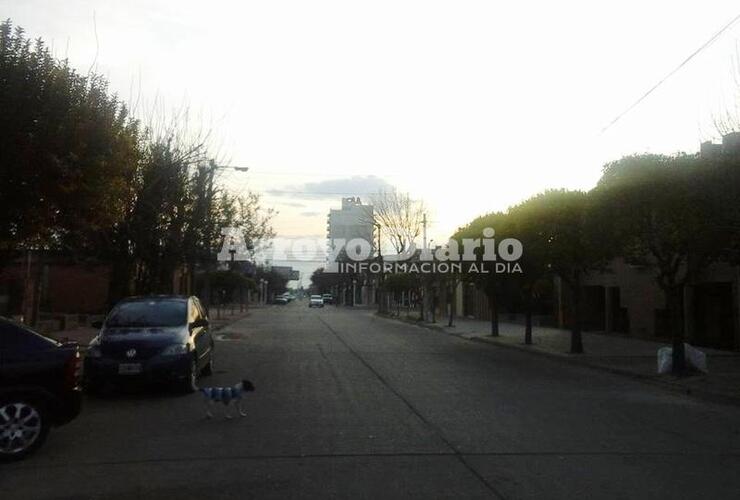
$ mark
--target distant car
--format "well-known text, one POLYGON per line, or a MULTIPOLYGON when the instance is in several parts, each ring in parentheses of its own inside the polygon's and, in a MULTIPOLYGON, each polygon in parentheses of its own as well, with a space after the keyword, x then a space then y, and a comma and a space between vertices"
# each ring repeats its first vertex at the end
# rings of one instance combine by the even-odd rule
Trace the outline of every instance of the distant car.
POLYGON ((333 295, 331 294, 323 294, 322 297, 323 302, 326 304, 333 304, 333 295))
POLYGON ((324 303, 323 299, 321 295, 311 295, 309 303, 309 308, 314 307, 323 307, 324 303))
POLYGON ((77 345, 60 343, 4 318, 0 318, 0 461, 20 459, 32 453, 42 445, 51 427, 65 424, 74 419, 81 411, 81 385, 82 359, 77 345))
POLYGON ((274 303, 280 305, 284 305, 288 304, 289 300, 286 296, 282 295, 275 298, 274 303))
POLYGON ((197 391, 197 380, 201 374, 210 375, 213 370, 214 342, 209 327, 209 322, 206 312, 196 297, 171 296, 151 296, 125 299, 117 304, 109 314, 102 325, 99 335, 92 341, 85 357, 85 377, 90 389, 97 390, 107 383, 134 380, 149 382, 161 381, 173 383, 183 392, 197 391))

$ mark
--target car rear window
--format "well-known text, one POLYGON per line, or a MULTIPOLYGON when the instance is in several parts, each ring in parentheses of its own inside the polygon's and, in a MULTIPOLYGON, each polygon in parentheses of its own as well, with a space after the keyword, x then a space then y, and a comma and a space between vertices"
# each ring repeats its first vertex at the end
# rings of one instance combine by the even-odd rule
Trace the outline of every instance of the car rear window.
POLYGON ((106 327, 167 327, 182 326, 186 324, 187 312, 187 302, 183 300, 142 300, 140 301, 125 302, 116 306, 106 321, 106 327))

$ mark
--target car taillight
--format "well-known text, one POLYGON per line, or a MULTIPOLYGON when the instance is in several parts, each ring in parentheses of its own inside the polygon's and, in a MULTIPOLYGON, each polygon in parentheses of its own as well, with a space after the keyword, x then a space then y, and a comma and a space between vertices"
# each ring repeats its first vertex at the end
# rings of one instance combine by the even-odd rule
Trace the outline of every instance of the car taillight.
POLYGON ((82 359, 79 350, 75 350, 74 354, 67 361, 65 367, 65 375, 64 379, 65 383, 65 388, 72 389, 78 386, 82 375, 82 359))

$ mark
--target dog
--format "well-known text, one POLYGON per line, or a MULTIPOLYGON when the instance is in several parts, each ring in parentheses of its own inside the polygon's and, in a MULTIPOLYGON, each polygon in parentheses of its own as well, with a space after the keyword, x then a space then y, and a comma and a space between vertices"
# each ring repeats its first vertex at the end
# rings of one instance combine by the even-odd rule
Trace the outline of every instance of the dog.
POLYGON ((212 407, 217 403, 222 403, 224 406, 224 416, 228 419, 232 418, 230 411, 232 404, 237 407, 238 412, 243 417, 247 415, 242 406, 244 392, 253 392, 255 389, 254 385, 248 380, 245 379, 233 386, 225 387, 210 387, 200 388, 199 391, 204 395, 204 399, 206 406, 206 418, 213 418, 212 407))

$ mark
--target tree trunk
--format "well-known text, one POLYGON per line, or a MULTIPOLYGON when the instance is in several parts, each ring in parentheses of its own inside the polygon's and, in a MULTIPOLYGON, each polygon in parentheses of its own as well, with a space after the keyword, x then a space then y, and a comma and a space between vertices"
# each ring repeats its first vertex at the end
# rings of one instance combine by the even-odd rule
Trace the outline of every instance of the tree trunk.
POLYGON ((454 327, 454 320, 456 304, 455 297, 455 288, 454 284, 451 288, 449 296, 450 303, 449 314, 448 327, 454 327))
POLYGON ((496 301, 495 294, 490 294, 488 297, 489 301, 489 305, 491 316, 491 336, 495 337, 499 336, 499 330, 498 313, 496 301))
POLYGON ((573 289, 573 310, 574 314, 571 333, 571 343, 570 352, 576 354, 580 354, 584 352, 582 340, 581 296, 582 292, 580 282, 580 280, 576 280, 573 289))
POLYGON ((684 342, 683 300, 683 285, 674 285, 667 291, 667 308, 669 327, 671 329, 672 347, 672 373, 678 376, 682 376, 686 374, 686 368, 684 342))
POLYGON ((525 306, 525 345, 532 345, 532 292, 529 288, 526 293, 525 306))
POLYGON ((437 299, 436 290, 435 292, 432 296, 431 305, 431 321, 432 323, 436 323, 436 317, 437 303, 437 299))

